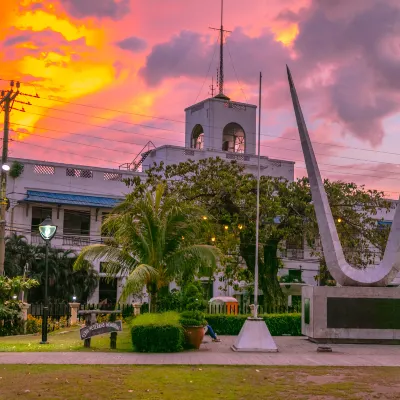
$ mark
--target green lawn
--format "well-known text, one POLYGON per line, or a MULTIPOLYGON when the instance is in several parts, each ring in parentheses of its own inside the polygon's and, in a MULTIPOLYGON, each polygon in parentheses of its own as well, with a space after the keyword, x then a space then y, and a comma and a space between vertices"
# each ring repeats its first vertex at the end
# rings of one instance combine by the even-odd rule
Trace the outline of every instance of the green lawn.
POLYGON ((367 368, 285 367, 271 367, 159 366, 126 366, 70 365, 66 366, 58 365, 3 365, 0 369, 0 399, 22 398, 27 399, 75 399, 160 399, 167 400, 216 399, 231 400, 248 399, 301 400, 316 399, 321 400, 344 399, 398 399, 400 395, 400 368, 373 367, 367 368))
POLYGON ((0 337, 0 352, 11 351, 19 352, 32 351, 107 351, 122 351, 120 352, 132 351, 132 347, 129 327, 124 323, 123 331, 118 333, 117 346, 117 350, 110 350, 110 334, 99 335, 91 339, 91 349, 85 349, 79 335, 79 328, 64 329, 48 334, 48 340, 49 344, 45 345, 40 345, 41 335, 32 335, 18 336, 0 337))

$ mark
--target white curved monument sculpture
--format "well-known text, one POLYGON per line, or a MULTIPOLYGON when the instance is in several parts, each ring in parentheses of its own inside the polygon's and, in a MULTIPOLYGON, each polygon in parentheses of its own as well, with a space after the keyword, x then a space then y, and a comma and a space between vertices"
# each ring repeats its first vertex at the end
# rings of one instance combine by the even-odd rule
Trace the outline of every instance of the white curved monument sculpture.
POLYGON ((346 262, 336 228, 316 159, 293 81, 290 70, 287 65, 287 72, 293 104, 310 184, 312 197, 314 204, 325 260, 330 273, 339 285, 344 286, 386 286, 390 284, 396 276, 400 270, 400 207, 397 207, 384 255, 380 264, 376 266, 371 266, 365 269, 357 269, 346 262))

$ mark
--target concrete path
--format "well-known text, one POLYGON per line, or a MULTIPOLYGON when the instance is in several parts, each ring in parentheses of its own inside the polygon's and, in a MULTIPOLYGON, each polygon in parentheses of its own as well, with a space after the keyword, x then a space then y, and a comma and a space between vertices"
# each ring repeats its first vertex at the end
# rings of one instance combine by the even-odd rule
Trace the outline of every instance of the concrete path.
POLYGON ((146 364, 214 365, 306 366, 400 366, 400 346, 382 345, 331 345, 333 353, 320 353, 316 351, 318 346, 301 337, 274 337, 280 353, 237 353, 229 349, 237 337, 231 336, 221 336, 222 343, 211 343, 208 338, 199 351, 189 351, 180 353, 162 354, 126 353, 78 352, 28 352, 24 353, 12 352, 6 352, 0 353, 0 364, 113 364, 142 365, 146 364))

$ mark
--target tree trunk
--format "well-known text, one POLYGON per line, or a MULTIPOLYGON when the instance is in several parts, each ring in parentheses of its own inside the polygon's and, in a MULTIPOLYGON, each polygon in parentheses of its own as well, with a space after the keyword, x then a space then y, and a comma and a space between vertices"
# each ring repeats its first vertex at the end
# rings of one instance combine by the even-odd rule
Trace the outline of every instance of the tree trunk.
MULTIPOLYGON (((279 268, 279 261, 277 257, 277 253, 279 241, 278 239, 270 239, 264 246, 260 246, 260 253, 263 252, 263 258, 259 257, 259 286, 262 290, 264 298, 263 304, 264 308, 264 312, 271 310, 277 309, 278 307, 286 305, 286 299, 280 287, 277 275, 279 268)), ((246 238, 241 241, 240 249, 241 255, 244 259, 248 268, 254 273, 255 261, 255 245, 250 245, 245 243, 251 243, 250 239, 246 238)))
POLYGON ((286 299, 280 287, 277 275, 279 268, 279 260, 277 255, 279 240, 271 239, 264 245, 264 260, 262 268, 262 273, 260 273, 260 285, 264 295, 264 307, 265 311, 277 311, 286 306, 286 299))

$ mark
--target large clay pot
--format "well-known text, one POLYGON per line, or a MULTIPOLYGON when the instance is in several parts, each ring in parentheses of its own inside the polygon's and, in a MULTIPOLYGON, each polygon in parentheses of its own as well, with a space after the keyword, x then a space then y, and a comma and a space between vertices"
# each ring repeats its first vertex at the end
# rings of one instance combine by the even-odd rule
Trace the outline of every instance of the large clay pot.
POLYGON ((204 337, 205 333, 204 327, 202 326, 187 326, 189 327, 184 327, 184 332, 186 345, 191 348, 199 349, 204 337))

